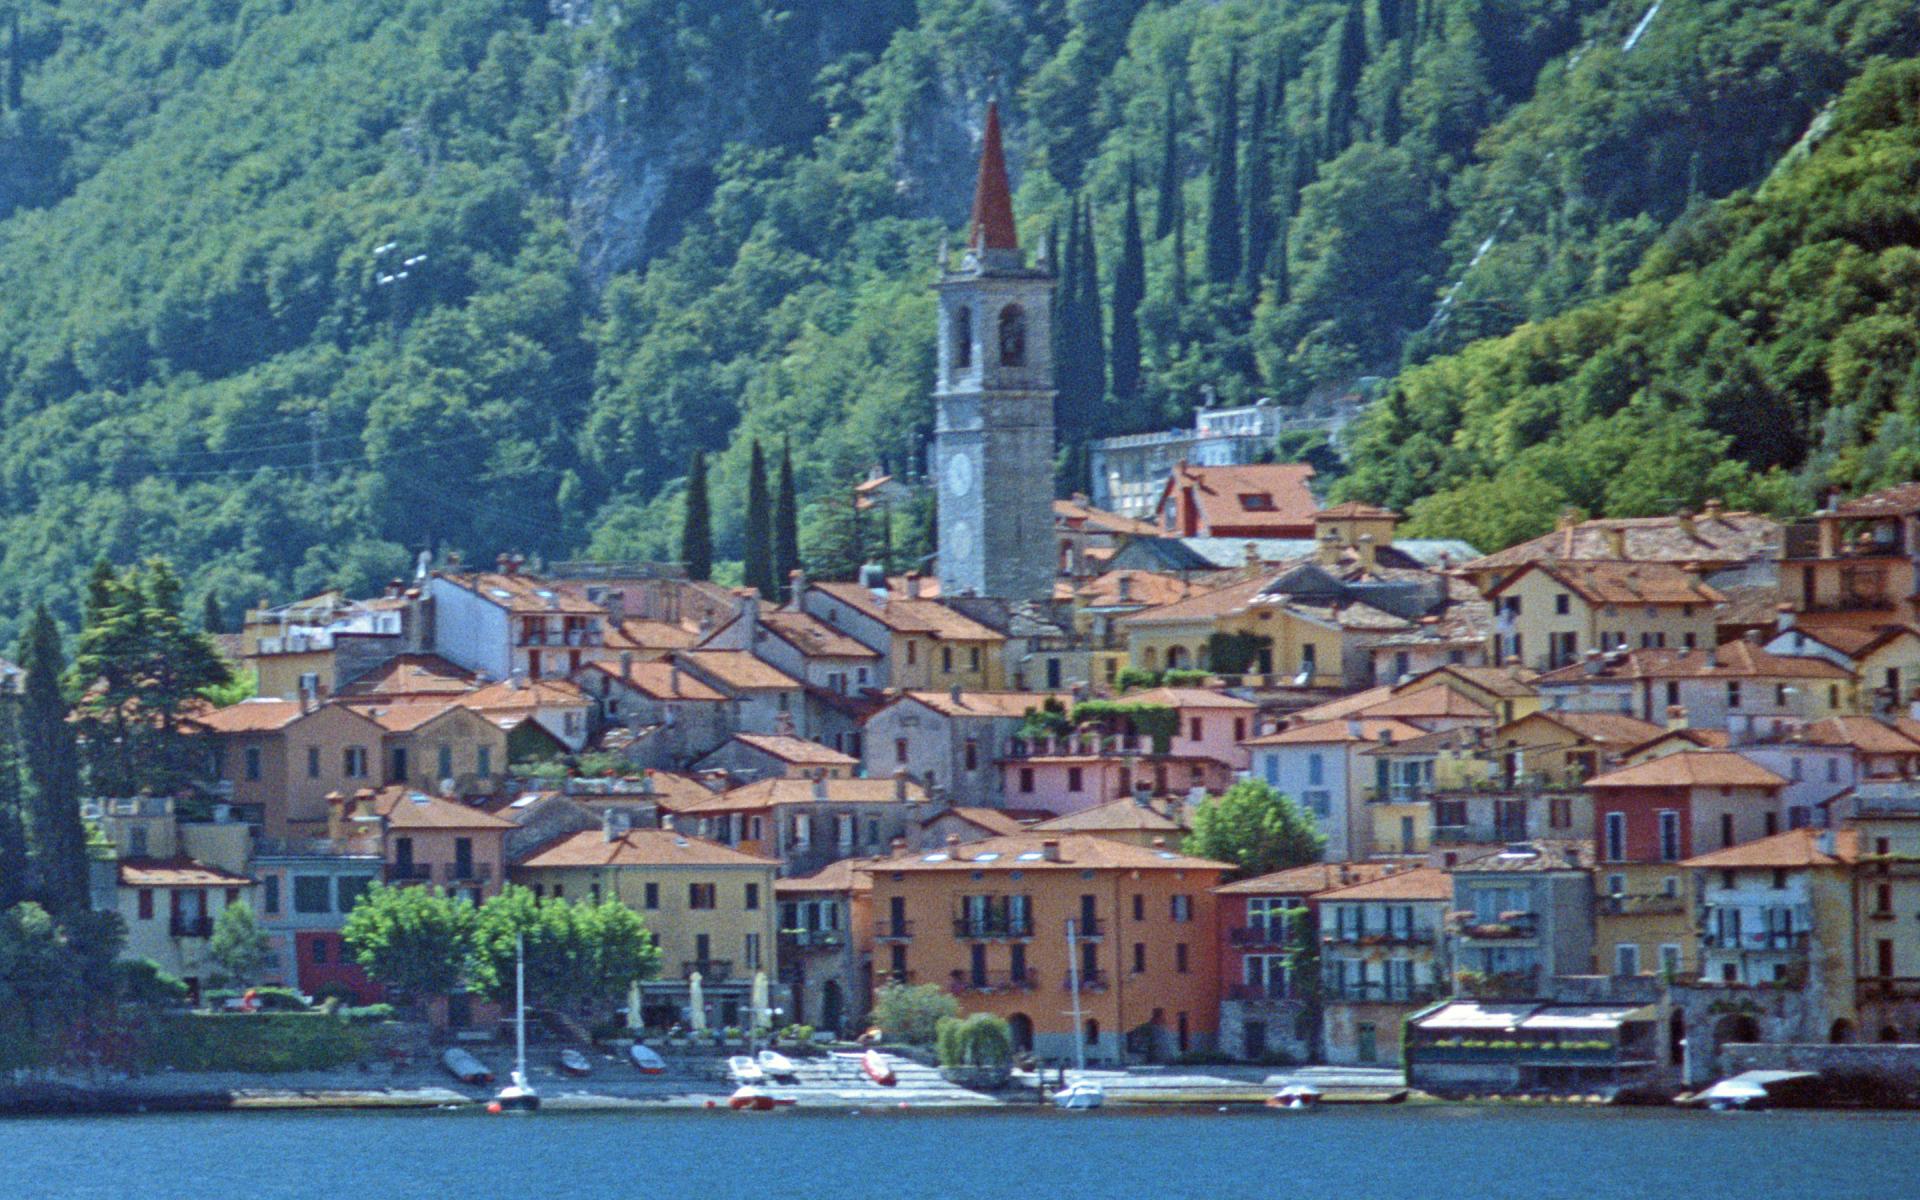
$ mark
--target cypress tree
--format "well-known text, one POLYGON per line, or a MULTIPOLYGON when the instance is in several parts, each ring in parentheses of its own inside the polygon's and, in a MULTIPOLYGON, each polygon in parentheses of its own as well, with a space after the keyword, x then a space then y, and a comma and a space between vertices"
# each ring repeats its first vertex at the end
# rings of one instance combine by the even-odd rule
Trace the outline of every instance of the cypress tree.
POLYGON ((680 556, 689 579, 703 581, 710 579, 712 564, 712 541, 710 500, 704 454, 697 450, 692 453, 687 479, 680 556))
POLYGON ((1356 93, 1368 56, 1364 17, 1358 0, 1350 0, 1342 21, 1328 98, 1325 155, 1331 158, 1351 145, 1356 93))
POLYGON ((751 447, 743 555, 743 585, 759 591, 762 596, 771 599, 778 595, 772 579, 772 546, 771 505, 764 455, 756 438, 751 447))
POLYGON ((227 632, 224 615, 217 591, 210 589, 203 598, 202 631, 209 634, 215 634, 227 632))
POLYGON ((1083 201, 1080 296, 1077 306, 1084 325, 1084 342, 1083 347, 1088 425, 1089 430, 1096 423, 1093 419, 1106 392, 1107 384, 1106 340, 1104 331, 1103 304, 1100 296, 1096 237, 1094 233, 1091 199, 1083 201))
POLYGON ((1257 298, 1260 288, 1260 278, 1267 265, 1274 238, 1275 214, 1273 203, 1272 157, 1268 134, 1270 113, 1267 89, 1263 81, 1256 91, 1249 132, 1246 175, 1246 247, 1243 270, 1249 296, 1257 298))
POLYGON ((20 768, 17 752, 14 707, 10 701, 0 706, 0 913, 28 898, 29 859, 23 810, 20 768))
POLYGON ((801 567, 798 538, 797 498, 792 464, 790 438, 783 439, 782 455, 775 502, 773 559, 775 596, 785 595, 790 585, 791 573, 801 567))
POLYGON ((22 60, 22 55, 19 12, 17 8, 10 14, 8 37, 6 73, 6 104, 9 111, 19 111, 23 104, 24 66, 22 60))
POLYGON ((1177 94, 1174 83, 1170 77, 1167 90, 1165 126, 1154 235, 1156 241, 1163 239, 1172 232, 1183 211, 1182 183, 1177 132, 1177 94))
POLYGON ((1138 312, 1145 295, 1144 249, 1139 220, 1134 165, 1129 161, 1120 255, 1115 268, 1112 292, 1111 375, 1113 395, 1124 404, 1138 399, 1140 386, 1141 357, 1138 312))
POLYGON ((1239 277, 1241 266, 1241 228, 1237 166, 1239 148, 1237 99, 1238 53, 1236 49, 1230 53, 1229 65, 1217 108, 1213 161, 1211 165, 1209 207, 1205 249, 1207 279, 1214 284, 1231 283, 1239 277))
POLYGON ((35 897, 57 916, 86 910, 89 896, 86 839, 79 812, 80 789, 74 733, 68 722, 69 709, 60 688, 64 664, 59 632, 45 605, 38 606, 22 637, 17 659, 26 677, 19 712, 19 727, 29 786, 28 837, 35 897))
POLYGON ((1274 295, 1277 303, 1286 305, 1290 300, 1290 264, 1289 257, 1290 221, 1284 214, 1277 227, 1270 273, 1274 281, 1274 295))
POLYGON ((1182 318, 1188 300, 1187 258, 1184 214, 1175 219, 1172 253, 1173 257, 1172 296, 1177 325, 1182 318))

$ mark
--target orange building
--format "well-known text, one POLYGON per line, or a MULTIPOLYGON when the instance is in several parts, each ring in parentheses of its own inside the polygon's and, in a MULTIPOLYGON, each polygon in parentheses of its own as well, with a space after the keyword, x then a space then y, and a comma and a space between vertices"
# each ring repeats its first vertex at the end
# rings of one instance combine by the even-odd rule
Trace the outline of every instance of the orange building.
POLYGON ((1069 1061, 1078 1037, 1090 1061, 1150 1060, 1214 1046, 1219 1004, 1218 956, 1214 947, 1214 888, 1229 866, 1168 850, 1079 834, 1049 836, 1030 832, 964 844, 952 838, 944 849, 883 859, 873 865, 874 981, 937 985, 953 992, 965 1012, 993 1012, 1009 1020, 1016 1046, 1054 1063, 1069 1061), (1081 1024, 1074 1028, 1071 966, 1077 968, 1081 1024), (1068 922, 1074 924, 1075 947, 1069 959, 1068 922))

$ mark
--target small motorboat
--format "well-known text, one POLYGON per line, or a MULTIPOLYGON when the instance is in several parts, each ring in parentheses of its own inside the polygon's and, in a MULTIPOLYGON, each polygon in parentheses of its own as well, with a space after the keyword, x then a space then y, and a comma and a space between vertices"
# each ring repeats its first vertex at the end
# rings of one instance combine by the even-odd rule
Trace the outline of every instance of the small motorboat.
POLYGON ((1320 1106, 1324 1094, 1309 1085, 1298 1083, 1294 1083, 1283 1087, 1265 1101, 1266 1107, 1286 1111, 1316 1111, 1320 1106))
POLYGON ((1070 1110, 1088 1110, 1100 1108, 1104 1102, 1104 1089, 1098 1082, 1079 1080, 1069 1084, 1053 1095, 1053 1102, 1060 1108, 1070 1110))
POLYGON ((898 1082, 896 1074, 885 1056, 876 1050, 869 1049, 861 1055, 861 1069, 872 1082, 882 1087, 894 1087, 898 1082))
POLYGON ((757 1084, 763 1082, 766 1076, 757 1062, 751 1057, 744 1055, 736 1055, 728 1059, 729 1074, 736 1081, 743 1084, 757 1084))
POLYGON ((1757 1111, 1767 1107, 1770 1097, 1765 1087, 1757 1083, 1736 1077, 1715 1084, 1697 1097, 1697 1102, 1717 1111, 1757 1111))
POLYGON ((529 1113, 537 1111, 540 1106, 540 1098, 523 1071, 516 1070, 511 1073, 509 1084, 501 1089, 487 1107, 490 1112, 503 1113, 529 1113))
POLYGON ((783 1083, 797 1083, 798 1074, 797 1067, 787 1056, 770 1049, 765 1049, 758 1053, 757 1062, 764 1074, 775 1081, 783 1083))
POLYGON ((564 1074, 574 1078, 586 1077, 592 1073, 592 1064, 588 1057, 578 1049, 568 1047, 560 1050, 557 1059, 558 1068, 564 1074))
POLYGON ((797 1102, 793 1097, 776 1096, 752 1084, 743 1084, 732 1093, 727 1102, 729 1108, 738 1111, 771 1111, 777 1108, 794 1106, 797 1102))
POLYGON ((658 1052, 640 1042, 636 1042, 629 1048, 629 1056, 634 1065, 643 1075, 660 1075, 665 1073, 667 1063, 658 1052))
POLYGON ((447 1069, 447 1073, 462 1083, 493 1083, 493 1072, 486 1069, 487 1065, 457 1046, 451 1046, 440 1057, 440 1065, 447 1069))

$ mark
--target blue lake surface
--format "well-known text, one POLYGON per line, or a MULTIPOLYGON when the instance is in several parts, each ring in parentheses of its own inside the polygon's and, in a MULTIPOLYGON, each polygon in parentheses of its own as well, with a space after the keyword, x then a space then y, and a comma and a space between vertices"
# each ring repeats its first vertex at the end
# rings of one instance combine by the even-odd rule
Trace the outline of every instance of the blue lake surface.
POLYGON ((1439 1197, 1467 1200, 1896 1200, 1920 1196, 1920 1118, 1906 1115, 1795 1113, 1715 1114, 1647 1110, 1451 1106, 1361 1109, 1292 1116, 1259 1112, 943 1113, 860 1112, 545 1114, 524 1120, 465 1113, 272 1113, 0 1119, 0 1199, 381 1200, 396 1198, 684 1197, 693 1200, 803 1196, 853 1200, 905 1197, 965 1198, 1108 1197, 1310 1200, 1392 1200, 1439 1197))

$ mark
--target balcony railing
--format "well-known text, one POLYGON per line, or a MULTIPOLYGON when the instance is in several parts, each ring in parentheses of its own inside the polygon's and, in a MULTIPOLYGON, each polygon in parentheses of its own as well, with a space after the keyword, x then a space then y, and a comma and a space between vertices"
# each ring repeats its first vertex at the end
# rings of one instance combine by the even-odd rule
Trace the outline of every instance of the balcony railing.
POLYGON ((1431 791, 1425 784, 1413 785, 1399 784, 1382 788, 1375 786, 1363 788, 1363 798, 1365 802, 1377 804, 1409 804, 1422 803, 1429 799, 1431 791))
POLYGON ((1337 986, 1327 986, 1322 994, 1326 1000, 1350 1002, 1422 1003, 1437 999, 1441 993, 1438 985, 1432 984, 1401 985, 1382 982, 1350 982, 1337 986))
POLYGON ((954 920, 955 937, 976 940, 1030 938, 1033 934, 1033 924, 1030 917, 993 916, 984 918, 962 917, 954 920))
POLYGON ((483 884, 492 880, 493 866, 489 863, 443 863, 441 874, 443 881, 449 884, 483 884))
MULTIPOLYGON (((1078 972, 1077 980, 1082 993, 1104 993, 1110 988, 1110 978, 1108 972, 1095 970, 1078 972)), ((1063 980, 1063 991, 1072 991, 1076 976, 1070 973, 1063 980)))
POLYGON ((1809 943, 1810 931, 1765 931, 1738 933, 1709 929, 1702 936, 1701 943, 1704 948, 1741 951, 1782 952, 1805 952, 1809 943))
POLYGON ((949 990, 956 994, 997 994, 1031 992, 1039 986, 1037 972, 1029 970, 1019 974, 1008 972, 989 972, 976 975, 963 974, 955 978, 949 985, 949 990))
POLYGON ((430 881, 432 877, 432 869, 431 864, 408 862, 406 863, 389 863, 385 866, 383 874, 386 881, 390 883, 421 883, 430 881))
POLYGON ((1858 981, 1858 993, 1861 999, 1909 999, 1920 997, 1920 977, 1863 976, 1858 981))
POLYGON ((917 976, 915 972, 904 970, 884 970, 876 973, 876 986, 911 986, 917 982, 917 976))
POLYGON ((1539 932, 1539 916, 1533 913, 1510 913, 1490 921, 1470 919, 1460 924, 1459 931, 1463 937, 1476 940, 1524 939, 1536 937, 1539 932))
POLYGON ((1353 946, 1357 947, 1401 945, 1417 946, 1434 944, 1438 937, 1434 930, 1422 928, 1397 928, 1393 929, 1336 929, 1323 937, 1323 944, 1330 946, 1353 946))
POLYGON ((176 938, 208 938, 212 934, 214 922, 211 917, 201 916, 177 916, 170 917, 169 928, 170 935, 176 938))
POLYGON ((778 942, 783 949, 830 949, 845 945, 846 935, 841 930, 789 929, 779 931, 778 942))
POLYGON ((1293 988, 1285 980, 1266 984, 1248 983, 1234 983, 1227 986, 1228 999, 1246 1002, 1278 1002, 1298 999, 1293 988))
POLYGON ((726 982, 732 977, 732 960, 714 959, 703 960, 683 960, 681 977, 688 980, 696 972, 702 976, 702 983, 707 984, 726 982))
POLYGON ((1601 897, 1598 903, 1598 911, 1601 915, 1616 916, 1644 916, 1675 915, 1685 912, 1686 904, 1684 897, 1659 894, 1645 895, 1613 895, 1601 897))
POLYGON ((1270 925, 1255 924, 1228 929, 1229 944, 1238 947, 1282 947, 1295 944, 1288 936, 1288 930, 1284 924, 1276 922, 1270 925))
POLYGON ((901 919, 883 920, 876 925, 874 936, 878 941, 910 941, 914 935, 912 921, 901 919))

